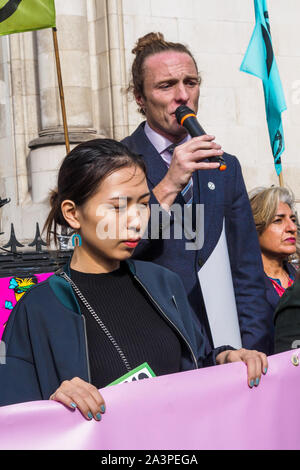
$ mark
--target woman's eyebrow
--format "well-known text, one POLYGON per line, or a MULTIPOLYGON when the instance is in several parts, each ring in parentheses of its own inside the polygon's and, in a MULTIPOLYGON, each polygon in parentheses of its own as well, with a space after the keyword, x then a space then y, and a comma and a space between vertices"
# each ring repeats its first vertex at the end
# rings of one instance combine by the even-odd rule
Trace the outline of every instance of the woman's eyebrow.
POLYGON ((108 199, 112 201, 116 200, 116 201, 120 200, 124 200, 131 199, 126 196, 117 196, 115 197, 114 197, 108 199))
POLYGON ((139 197, 139 200, 149 196, 150 198, 151 194, 152 193, 148 192, 144 194, 139 197))
POLYGON ((296 217, 295 214, 289 214, 291 215, 285 214, 276 214, 275 217, 282 217, 280 218, 286 217, 290 217, 288 218, 294 217, 294 218, 296 217))
MULTIPOLYGON (((109 198, 110 201, 127 200, 130 201, 134 198, 126 196, 117 196, 115 197, 109 198)), ((151 193, 149 192, 147 193, 146 193, 142 195, 137 199, 140 200, 151 195, 151 193)))

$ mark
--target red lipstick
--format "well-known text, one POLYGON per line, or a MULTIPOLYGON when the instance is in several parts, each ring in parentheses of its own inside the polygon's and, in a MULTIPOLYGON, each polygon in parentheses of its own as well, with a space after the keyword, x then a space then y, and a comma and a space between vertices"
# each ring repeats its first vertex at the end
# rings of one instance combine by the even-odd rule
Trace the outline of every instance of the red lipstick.
POLYGON ((290 243, 295 244, 296 243, 296 239, 293 237, 285 239, 285 241, 290 243))
POLYGON ((130 248, 137 248, 135 247, 139 244, 140 240, 141 239, 136 239, 138 240, 128 240, 124 242, 126 246, 128 246, 130 248))

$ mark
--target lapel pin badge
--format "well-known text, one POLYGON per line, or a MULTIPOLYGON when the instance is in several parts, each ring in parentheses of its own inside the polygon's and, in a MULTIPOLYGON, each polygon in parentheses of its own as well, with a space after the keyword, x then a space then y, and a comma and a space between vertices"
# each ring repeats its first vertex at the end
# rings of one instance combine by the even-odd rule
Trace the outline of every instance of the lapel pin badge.
POLYGON ((209 182, 208 184, 208 188, 211 190, 215 190, 215 184, 213 182, 209 182))

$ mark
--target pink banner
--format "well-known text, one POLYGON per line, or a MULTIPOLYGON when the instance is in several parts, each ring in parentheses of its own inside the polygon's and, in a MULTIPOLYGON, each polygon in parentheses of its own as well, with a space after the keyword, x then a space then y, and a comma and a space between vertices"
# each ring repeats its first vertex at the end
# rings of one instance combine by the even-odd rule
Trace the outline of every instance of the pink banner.
POLYGON ((0 341, 2 336, 6 323, 13 308, 23 295, 29 289, 34 285, 45 280, 54 273, 49 273, 37 274, 31 275, 30 273, 27 275, 6 277, 4 278, 0 278, 0 341))
POLYGON ((249 389, 246 382, 246 369, 244 363, 238 363, 154 378, 132 383, 117 385, 102 390, 108 408, 101 422, 85 420, 78 410, 70 411, 58 403, 47 401, 14 405, 0 408, 0 449, 47 449, 140 450, 255 449, 300 449, 299 425, 300 419, 300 403, 299 399, 300 379, 300 367, 294 366, 291 360, 296 350, 269 357, 269 370, 257 388, 249 389))

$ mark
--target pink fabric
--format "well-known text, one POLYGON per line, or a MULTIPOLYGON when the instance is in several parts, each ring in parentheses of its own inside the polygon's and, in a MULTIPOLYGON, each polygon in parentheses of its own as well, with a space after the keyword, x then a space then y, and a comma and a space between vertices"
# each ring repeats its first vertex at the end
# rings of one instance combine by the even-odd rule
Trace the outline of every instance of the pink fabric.
MULTIPOLYGON (((5 326, 13 307, 17 304, 15 290, 9 287, 15 285, 11 281, 17 277, 12 276, 10 277, 0 278, 0 341, 2 336, 5 326)), ((44 281, 54 273, 43 273, 39 274, 31 275, 29 274, 17 279, 28 279, 27 285, 30 284, 30 280, 33 276, 37 278, 38 283, 44 281)))
POLYGON ((298 425, 300 421, 300 403, 299 399, 300 379, 300 367, 293 366, 291 359, 296 350, 269 357, 269 370, 257 388, 249 389, 246 383, 246 369, 244 363, 236 363, 150 379, 132 383, 113 386, 102 390, 107 406, 107 410, 101 422, 87 421, 83 418, 78 410, 70 411, 58 403, 46 401, 14 405, 0 408, 0 449, 49 449, 148 450, 155 449, 172 450, 219 449, 300 449, 300 441, 298 425))

